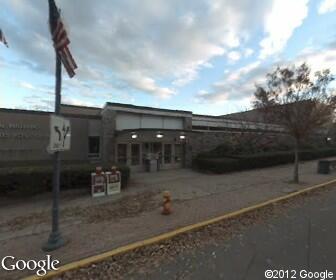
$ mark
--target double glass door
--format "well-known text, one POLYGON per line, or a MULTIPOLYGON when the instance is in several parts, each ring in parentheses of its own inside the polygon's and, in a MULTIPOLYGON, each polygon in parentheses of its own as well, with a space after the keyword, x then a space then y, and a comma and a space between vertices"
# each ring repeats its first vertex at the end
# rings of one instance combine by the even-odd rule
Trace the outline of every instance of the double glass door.
POLYGON ((162 161, 162 143, 160 142, 149 142, 147 143, 143 143, 142 150, 143 157, 142 155, 143 161, 144 161, 147 159, 152 158, 156 158, 161 165, 162 161))
POLYGON ((183 166, 184 158, 184 148, 182 144, 169 143, 155 142, 147 142, 145 143, 141 143, 123 144, 121 143, 117 145, 117 159, 118 163, 131 165, 132 166, 141 166, 146 164, 146 160, 157 160, 158 165, 158 169, 163 168, 174 168, 183 166))
POLYGON ((143 150, 143 159, 145 159, 149 157, 153 157, 157 159, 160 165, 168 165, 173 163, 173 145, 169 143, 155 142, 148 142, 150 143, 145 143, 144 142, 142 152, 143 150))

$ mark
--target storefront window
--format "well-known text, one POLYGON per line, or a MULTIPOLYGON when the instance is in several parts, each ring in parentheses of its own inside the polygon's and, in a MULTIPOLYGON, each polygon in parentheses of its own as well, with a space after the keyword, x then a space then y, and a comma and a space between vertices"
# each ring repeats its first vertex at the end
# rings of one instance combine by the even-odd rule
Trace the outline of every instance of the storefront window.
POLYGON ((140 163, 140 145, 138 144, 132 144, 131 147, 131 156, 132 156, 131 160, 131 164, 134 165, 139 165, 140 163))
POLYGON ((176 163, 178 163, 182 161, 182 145, 180 144, 175 144, 175 158, 174 158, 176 163))
POLYGON ((89 157, 99 157, 100 151, 100 137, 98 136, 89 136, 88 141, 88 153, 89 157))
POLYGON ((158 142, 154 142, 153 144, 152 142, 152 151, 158 159, 158 161, 161 165, 162 163, 162 143, 158 142))
POLYGON ((170 144, 164 144, 164 163, 167 164, 171 163, 172 155, 172 150, 171 146, 173 145, 170 144))
POLYGON ((117 157, 118 163, 125 164, 127 163, 127 144, 118 144, 117 149, 117 157))

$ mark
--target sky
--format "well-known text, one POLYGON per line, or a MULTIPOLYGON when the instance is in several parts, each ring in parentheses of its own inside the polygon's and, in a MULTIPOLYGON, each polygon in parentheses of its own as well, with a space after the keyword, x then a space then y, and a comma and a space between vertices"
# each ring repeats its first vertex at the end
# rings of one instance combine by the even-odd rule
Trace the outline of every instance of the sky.
MULTIPOLYGON (((70 79, 63 68, 62 103, 86 106, 103 107, 106 101, 179 110, 188 110, 198 114, 219 115, 250 109, 256 84, 262 84, 267 73, 278 66, 297 65, 306 61, 314 71, 328 68, 336 75, 336 0, 186 0, 56 0, 70 39, 70 50, 78 66, 75 77, 70 79)), ((0 43, 0 107, 54 111, 55 55, 48 25, 48 0, 0 0, 0 25, 9 45, 9 49, 0 43)))

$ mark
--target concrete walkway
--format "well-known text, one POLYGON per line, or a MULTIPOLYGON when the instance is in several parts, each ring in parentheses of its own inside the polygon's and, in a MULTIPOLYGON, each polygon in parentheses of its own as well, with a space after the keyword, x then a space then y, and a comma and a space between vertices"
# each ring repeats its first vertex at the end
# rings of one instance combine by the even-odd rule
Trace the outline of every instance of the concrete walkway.
MULTIPOLYGON (((317 161, 301 163, 300 170, 302 183, 298 185, 288 183, 292 174, 292 165, 287 165, 269 168, 219 175, 209 175, 197 173, 190 170, 173 170, 152 174, 137 174, 132 177, 130 187, 118 196, 92 199, 87 191, 66 192, 62 194, 61 232, 69 244, 50 254, 64 264, 105 251, 136 241, 151 237, 161 233, 251 205, 312 185, 334 179, 335 174, 325 175, 316 174, 317 161), (170 216, 160 216, 161 192, 164 190, 170 190, 174 199, 173 203, 174 213, 170 216)), ((0 257, 12 255, 18 258, 38 260, 44 258, 46 254, 41 250, 41 246, 48 238, 50 227, 50 217, 51 194, 37 196, 25 201, 11 201, 0 207, 0 257)), ((0 278, 18 278, 18 273, 5 273, 0 269, 0 278)), ((27 275, 21 271, 20 276, 27 275)))

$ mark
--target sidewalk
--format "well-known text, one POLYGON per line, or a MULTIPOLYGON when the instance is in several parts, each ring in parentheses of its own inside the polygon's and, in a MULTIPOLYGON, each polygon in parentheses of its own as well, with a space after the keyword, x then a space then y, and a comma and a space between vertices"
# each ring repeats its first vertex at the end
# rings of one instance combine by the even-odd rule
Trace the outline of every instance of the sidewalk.
MULTIPOLYGON (((335 174, 325 175, 316 174, 317 161, 311 161, 300 164, 301 181, 300 185, 289 184, 293 169, 292 164, 269 168, 219 175, 209 175, 197 173, 190 170, 173 170, 152 174, 147 173, 133 175, 129 189, 117 196, 92 199, 87 192, 80 191, 62 193, 61 232, 69 244, 50 254, 63 265, 69 262, 103 252, 136 241, 148 238, 173 229, 191 224, 276 197, 283 195, 290 192, 333 179, 335 174), (163 190, 170 190, 173 198, 173 214, 169 216, 160 215, 161 194, 163 190)), ((9 254, 22 259, 42 259, 46 255, 41 249, 42 244, 47 240, 50 228, 50 207, 51 203, 50 194, 38 196, 20 203, 9 202, 4 206, 0 206, 0 259, 9 254)), ((14 278, 25 276, 25 272, 4 274, 4 270, 0 270, 0 279, 14 278)))

